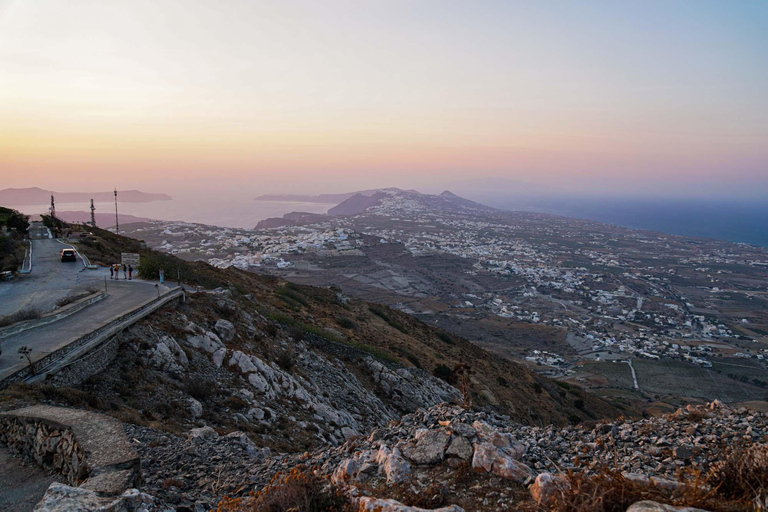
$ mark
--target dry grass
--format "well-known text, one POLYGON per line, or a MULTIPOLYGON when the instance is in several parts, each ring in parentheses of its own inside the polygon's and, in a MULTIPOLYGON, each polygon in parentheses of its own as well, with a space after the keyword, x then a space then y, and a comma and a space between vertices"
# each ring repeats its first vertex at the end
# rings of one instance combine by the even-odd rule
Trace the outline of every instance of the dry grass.
POLYGON ((286 475, 276 475, 270 485, 246 498, 231 498, 225 497, 219 504, 216 512, 349 512, 353 510, 351 500, 343 494, 341 489, 331 484, 326 480, 314 474, 311 470, 301 467, 296 467, 286 475))
POLYGON ((55 304, 57 309, 73 303, 90 296, 95 294, 99 292, 99 290, 95 288, 89 287, 89 288, 79 293, 61 298, 55 304))
POLYGON ((0 317, 0 327, 5 327, 19 322, 37 319, 42 316, 39 310, 35 309, 25 309, 6 316, 0 317))
POLYGON ((607 468, 602 469, 595 475, 588 475, 584 472, 569 472, 566 476, 568 485, 555 495, 549 510, 553 512, 623 512, 632 504, 638 501, 649 500, 676 506, 700 508, 713 512, 768 512, 768 444, 757 444, 725 448, 715 464, 705 473, 700 470, 693 470, 679 476, 678 486, 671 489, 627 479, 620 471, 607 468))
POLYGON ((718 462, 711 468, 708 480, 709 485, 716 490, 718 495, 733 502, 745 505, 745 510, 768 511, 768 444, 754 444, 749 446, 742 446, 730 447, 726 449, 718 462))

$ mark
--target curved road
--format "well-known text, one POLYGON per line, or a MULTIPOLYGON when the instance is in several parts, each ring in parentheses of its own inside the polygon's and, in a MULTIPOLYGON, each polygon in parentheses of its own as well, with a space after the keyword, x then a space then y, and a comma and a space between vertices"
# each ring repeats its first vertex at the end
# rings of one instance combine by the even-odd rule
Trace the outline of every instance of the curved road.
POLYGON ((75 293, 93 285, 103 285, 103 274, 95 275, 99 272, 85 270, 82 260, 78 257, 76 262, 60 262, 60 254, 63 249, 70 246, 53 239, 32 240, 32 273, 25 275, 21 275, 8 282, 0 282, 0 317, 27 309, 36 309, 44 314, 55 308, 55 302, 71 293, 75 293))
MULTIPOLYGON (((85 269, 81 260, 64 263, 60 261, 61 250, 67 246, 52 239, 33 240, 33 265, 31 273, 8 282, 0 282, 0 316, 33 307, 43 313, 54 309, 56 301, 65 296, 90 288, 104 289, 106 279, 108 297, 72 315, 47 325, 31 329, 2 339, 2 353, 0 357, 0 380, 27 365, 27 361, 18 354, 19 346, 29 346, 32 350, 32 359, 37 360, 108 323, 115 318, 158 296, 158 289, 154 282, 139 280, 110 280, 108 268, 85 269)), ((169 288, 163 285, 159 292, 165 293, 169 288)))

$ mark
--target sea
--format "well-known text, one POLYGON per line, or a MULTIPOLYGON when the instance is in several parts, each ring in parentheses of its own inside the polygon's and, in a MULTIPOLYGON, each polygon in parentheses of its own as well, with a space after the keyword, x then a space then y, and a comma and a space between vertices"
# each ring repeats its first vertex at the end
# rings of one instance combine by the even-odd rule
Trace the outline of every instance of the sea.
MULTIPOLYGON (((473 199, 498 208, 542 212, 609 223, 636 229, 652 230, 677 235, 711 238, 768 247, 768 200, 642 199, 626 199, 570 197, 521 198, 507 199, 500 197, 471 197, 473 199)), ((256 201, 251 198, 223 197, 218 195, 182 194, 169 201, 158 201, 147 203, 118 203, 119 213, 154 219, 191 222, 228 227, 251 229, 261 220, 296 211, 325 214, 332 204, 279 201, 256 201)), ((33 204, 13 207, 27 214, 47 213, 48 204, 33 204)), ((88 211, 88 205, 68 203, 57 204, 58 211, 88 211)), ((114 213, 114 203, 95 203, 97 213, 114 213)))
POLYGON ((547 198, 521 205, 518 201, 508 202, 497 200, 493 206, 511 209, 522 209, 605 222, 630 228, 656 231, 677 235, 711 238, 768 247, 768 198, 764 200, 651 199, 569 198, 547 198))
MULTIPOLYGON (((223 197, 217 195, 203 196, 199 194, 177 195, 171 201, 156 201, 145 203, 118 203, 118 213, 144 218, 172 221, 184 221, 226 227, 252 229, 261 220, 272 217, 281 217, 285 214, 296 211, 315 213, 324 213, 335 205, 326 203, 311 203, 280 201, 256 201, 251 198, 223 197)), ((13 208, 30 215, 48 213, 49 204, 28 204, 15 206, 13 208)), ((56 210, 61 211, 78 211, 89 212, 90 204, 74 203, 56 203, 56 210)), ((97 213, 115 213, 115 202, 96 202, 94 205, 97 213)))

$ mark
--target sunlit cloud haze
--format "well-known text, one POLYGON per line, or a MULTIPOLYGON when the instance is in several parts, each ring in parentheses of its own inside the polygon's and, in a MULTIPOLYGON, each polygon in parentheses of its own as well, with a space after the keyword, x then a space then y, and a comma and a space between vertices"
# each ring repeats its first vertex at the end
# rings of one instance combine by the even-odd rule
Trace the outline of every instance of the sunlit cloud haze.
POLYGON ((579 192, 655 193, 757 195, 768 192, 768 1, 478 1, 359 1, 131 0, 0 0, 0 172, 3 186, 34 186, 62 190, 138 186, 151 191, 171 192, 178 189, 235 190, 248 193, 285 191, 324 192, 381 186, 428 187, 472 177, 492 176, 529 181, 579 192))

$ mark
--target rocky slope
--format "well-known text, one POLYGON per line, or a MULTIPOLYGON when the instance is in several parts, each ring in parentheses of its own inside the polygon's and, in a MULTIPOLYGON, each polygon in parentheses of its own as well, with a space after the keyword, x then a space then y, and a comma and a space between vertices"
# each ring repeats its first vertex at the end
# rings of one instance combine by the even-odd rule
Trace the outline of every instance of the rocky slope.
MULTIPOLYGON (((194 510, 207 508, 224 494, 243 496, 266 487, 278 476, 312 469, 314 474, 338 486, 357 501, 356 510, 375 505, 382 511, 411 510, 389 502, 429 508, 456 506, 452 510, 624 510, 632 503, 633 496, 650 497, 666 503, 684 503, 697 493, 710 496, 699 503, 706 510, 763 510, 719 495, 713 489, 712 480, 694 481, 696 475, 713 475, 722 463, 722 445, 759 447, 763 458, 768 454, 768 414, 741 409, 734 410, 715 402, 705 407, 692 407, 667 416, 636 421, 624 420, 588 425, 540 428, 521 425, 495 413, 468 411, 454 405, 442 404, 404 416, 365 436, 348 440, 342 445, 293 455, 272 453, 255 447, 243 432, 221 436, 211 428, 198 428, 179 436, 144 427, 126 425, 126 431, 140 452, 145 482, 142 491, 155 496, 159 501, 194 510), (562 498, 572 499, 568 487, 586 478, 607 487, 606 474, 623 486, 629 502, 621 508, 563 508, 562 498)), ((768 475, 768 460, 762 460, 763 475, 768 475)), ((225 510, 251 510, 243 504, 225 510)))

